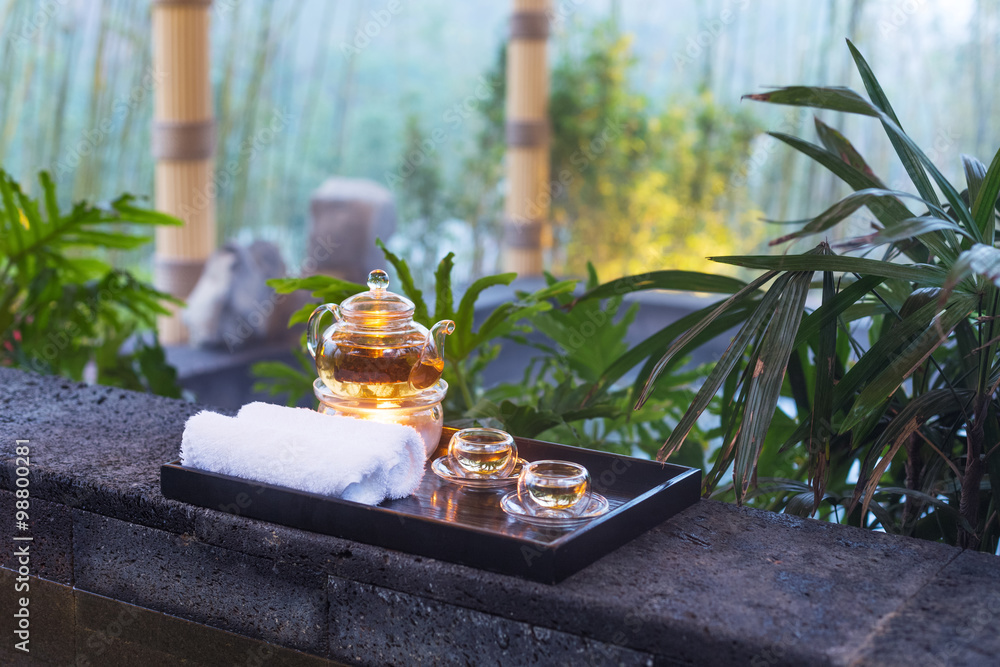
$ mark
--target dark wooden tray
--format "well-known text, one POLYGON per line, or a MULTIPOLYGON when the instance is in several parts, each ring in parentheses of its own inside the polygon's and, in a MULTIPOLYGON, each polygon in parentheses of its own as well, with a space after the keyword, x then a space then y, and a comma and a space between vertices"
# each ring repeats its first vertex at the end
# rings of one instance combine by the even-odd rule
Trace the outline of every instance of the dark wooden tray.
MULTIPOLYGON (((607 497, 611 509, 607 514, 568 531, 537 528, 509 517, 500 509, 499 500, 511 488, 493 492, 469 491, 444 481, 428 469, 419 490, 408 498, 386 502, 376 507, 185 467, 177 461, 161 466, 161 489, 164 497, 240 515, 546 583, 556 583, 696 502, 699 498, 701 470, 523 438, 516 438, 519 454, 525 460, 556 459, 575 461, 590 469, 594 490, 607 497)), ((444 453, 454 429, 445 428, 435 457, 444 453)))

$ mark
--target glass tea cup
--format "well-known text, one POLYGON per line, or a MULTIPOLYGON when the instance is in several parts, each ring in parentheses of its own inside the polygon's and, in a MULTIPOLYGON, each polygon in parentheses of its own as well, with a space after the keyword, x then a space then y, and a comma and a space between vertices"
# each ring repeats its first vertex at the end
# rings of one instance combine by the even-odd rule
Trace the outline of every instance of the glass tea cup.
POLYGON ((461 429, 455 433, 449 443, 448 452, 459 470, 470 477, 508 477, 513 470, 518 460, 517 448, 511 435, 499 429, 480 427, 461 429))
POLYGON ((554 460, 541 460, 529 463, 524 466, 518 480, 517 490, 518 498, 526 513, 537 517, 570 518, 578 516, 589 507, 592 494, 591 476, 587 468, 574 462, 554 460))

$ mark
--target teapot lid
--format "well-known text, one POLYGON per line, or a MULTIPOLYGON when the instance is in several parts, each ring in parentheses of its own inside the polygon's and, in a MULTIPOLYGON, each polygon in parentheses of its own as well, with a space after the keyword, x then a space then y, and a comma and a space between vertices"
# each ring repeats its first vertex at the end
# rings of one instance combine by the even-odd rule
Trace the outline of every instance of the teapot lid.
POLYGON ((343 301, 340 305, 341 310, 348 319, 365 321, 369 318, 385 319, 392 321, 404 319, 411 319, 415 308, 413 302, 402 296, 388 291, 389 280, 386 271, 380 269, 370 272, 367 282, 369 290, 354 295, 343 301))

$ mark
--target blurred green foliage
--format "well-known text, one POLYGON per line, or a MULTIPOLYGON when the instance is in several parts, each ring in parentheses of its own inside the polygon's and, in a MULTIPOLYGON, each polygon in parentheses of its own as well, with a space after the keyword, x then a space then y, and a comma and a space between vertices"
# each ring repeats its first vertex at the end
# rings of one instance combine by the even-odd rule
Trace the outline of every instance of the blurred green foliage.
POLYGON ((174 369, 168 363, 155 335, 156 316, 168 314, 167 303, 179 303, 128 273, 114 269, 99 257, 111 251, 135 249, 149 242, 152 238, 134 233, 137 227, 181 224, 176 218, 135 206, 131 195, 122 195, 105 207, 79 201, 68 210, 60 210, 56 189, 48 173, 40 172, 41 198, 30 197, 8 174, 0 170, 0 364, 81 380, 86 377, 101 384, 148 391, 167 396, 180 397, 174 369))
POLYGON ((736 251, 755 247, 762 238, 759 226, 749 224, 760 216, 748 202, 738 174, 747 164, 751 141, 759 129, 746 111, 734 113, 715 103, 709 92, 670 100, 659 113, 634 82, 635 59, 631 52, 630 38, 620 33, 613 22, 604 21, 568 32, 552 73, 550 112, 553 131, 551 176, 552 214, 563 250, 560 271, 579 275, 590 260, 606 278, 665 267, 704 271, 709 265, 706 257, 724 248, 736 251))
MULTIPOLYGON (((607 278, 669 265, 678 269, 706 270, 708 255, 722 251, 747 251, 764 239, 760 226, 752 223, 761 215, 747 202, 744 173, 757 126, 747 112, 732 113, 716 103, 708 92, 671 101, 661 113, 633 84, 634 59, 629 38, 619 32, 612 21, 599 21, 565 32, 551 76, 550 113, 552 135, 550 183, 536 204, 539 214, 551 203, 555 251, 551 263, 556 273, 583 276, 589 261, 607 278)), ((462 168, 454 181, 446 184, 433 129, 424 129, 415 117, 408 119, 403 169, 392 178, 399 201, 405 246, 420 251, 410 256, 416 274, 428 282, 437 259, 435 244, 440 244, 441 222, 452 217, 470 223, 473 237, 471 276, 491 271, 484 258, 484 245, 498 243, 503 178, 505 49, 500 50, 495 64, 482 78, 488 97, 474 106, 480 130, 461 158, 462 168)))

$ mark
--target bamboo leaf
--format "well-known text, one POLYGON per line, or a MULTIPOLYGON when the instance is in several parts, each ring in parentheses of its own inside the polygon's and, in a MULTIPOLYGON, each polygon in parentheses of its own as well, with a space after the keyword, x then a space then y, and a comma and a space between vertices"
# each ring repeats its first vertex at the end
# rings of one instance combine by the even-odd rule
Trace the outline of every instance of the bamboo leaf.
MULTIPOLYGON (((834 410, 838 411, 844 408, 863 384, 868 381, 891 364, 894 352, 913 337, 929 328, 934 316, 940 309, 936 303, 928 303, 904 319, 894 324, 889 334, 881 336, 857 361, 838 382, 834 391, 834 410)), ((847 430, 842 426, 839 432, 843 433, 847 430)))
POLYGON ((887 224, 883 229, 868 235, 854 238, 843 243, 839 247, 869 249, 888 243, 895 243, 917 239, 929 250, 947 263, 953 262, 961 248, 953 248, 948 245, 947 236, 936 232, 944 232, 961 235, 974 241, 973 237, 952 221, 934 216, 921 216, 887 224))
MULTIPOLYGON (((831 436, 834 432, 833 425, 833 388, 836 382, 836 362, 837 324, 835 319, 828 317, 826 322, 821 325, 815 357, 816 372, 813 405, 809 420, 811 427, 809 438, 809 449, 811 462, 809 473, 813 481, 813 496, 812 513, 818 508, 825 491, 825 473, 831 436)), ((832 303, 837 296, 833 274, 829 272, 824 272, 823 281, 823 306, 832 303)), ((802 333, 800 324, 796 339, 802 333)))
MULTIPOLYGON (((756 337, 761 329, 780 307, 785 289, 795 274, 787 273, 778 276, 757 307, 746 320, 708 376, 689 407, 659 451, 657 458, 663 461, 680 448, 694 424, 736 366, 750 340, 756 337)), ((713 312, 721 312, 732 303, 746 298, 750 292, 759 288, 763 283, 772 278, 771 274, 766 274, 729 299, 713 312)), ((662 369, 673 354, 684 345, 681 341, 694 337, 688 332, 672 345, 665 356, 657 363, 656 368, 662 369)), ((649 395, 656 377, 654 371, 649 376, 637 403, 637 410, 649 395)), ((703 330, 707 323, 703 321, 696 327, 703 330)), ((751 357, 751 363, 755 362, 758 358, 755 352, 751 357)), ((815 252, 821 252, 824 246, 819 246, 815 252)), ((749 386, 744 382, 744 390, 749 386)), ((705 319, 711 319, 714 314, 705 319)))
POLYGON ((866 501, 871 499, 884 472, 904 441, 930 419, 962 411, 962 402, 974 393, 965 389, 954 392, 944 388, 931 390, 911 399, 889 423, 875 442, 869 447, 862 465, 853 498, 850 504, 850 511, 863 496, 866 501), (878 466, 874 463, 888 446, 890 450, 880 459, 878 466))
POLYGON ((951 220, 933 216, 920 216, 906 219, 887 226, 872 236, 870 240, 874 243, 893 242, 934 232, 946 230, 973 239, 971 235, 951 220))
POLYGON ((960 223, 979 241, 981 236, 979 228, 975 226, 970 210, 956 190, 931 161, 901 128, 879 85, 859 52, 848 42, 856 63, 875 104, 870 103, 851 90, 844 88, 819 88, 798 86, 778 89, 765 94, 744 96, 751 99, 786 105, 813 107, 877 117, 880 119, 892 143, 915 185, 921 198, 940 209, 940 200, 926 176, 929 172, 951 206, 960 223))
MULTIPOLYGON (((787 282, 789 275, 779 276, 772 288, 763 298, 760 304, 746 320, 708 376, 692 402, 658 453, 657 460, 665 460, 678 450, 697 420, 740 360, 747 345, 755 337, 766 320, 773 312, 781 290, 787 282)), ((649 380, 643 390, 650 389, 649 380)))
MULTIPOLYGON (((722 313, 696 335, 688 340, 684 346, 676 351, 660 372, 660 377, 672 370, 679 364, 683 362, 691 351, 738 326, 750 315, 758 304, 758 300, 753 299, 739 302, 722 313)), ((663 355, 667 346, 673 343, 672 339, 664 338, 660 347, 653 353, 648 356, 646 364, 636 378, 632 386, 632 396, 640 396, 646 384, 646 379, 658 364, 663 355)))
MULTIPOLYGON (((872 498, 869 508, 876 520, 888 534, 898 534, 899 532, 897 524, 891 515, 883 505, 872 498)), ((869 528, 874 528, 876 524, 872 524, 869 528)), ((863 520, 867 513, 862 513, 863 520)))
MULTIPOLYGON (((860 169, 836 155, 817 146, 793 136, 780 133, 771 132, 769 134, 816 161, 840 178, 854 190, 879 189, 889 192, 878 178, 874 176, 867 164, 860 169)), ((901 220, 912 216, 912 212, 898 199, 887 195, 884 199, 868 205, 873 214, 885 225, 896 220, 901 220)), ((806 224, 808 220, 796 221, 787 224, 806 224)), ((853 151, 853 147, 848 142, 847 146, 853 151)))
POLYGON ((919 501, 933 506, 949 516, 957 523, 961 524, 964 529, 972 534, 975 530, 961 514, 958 509, 936 497, 918 490, 903 487, 883 486, 873 491, 873 497, 880 495, 895 494, 909 496, 919 501))

